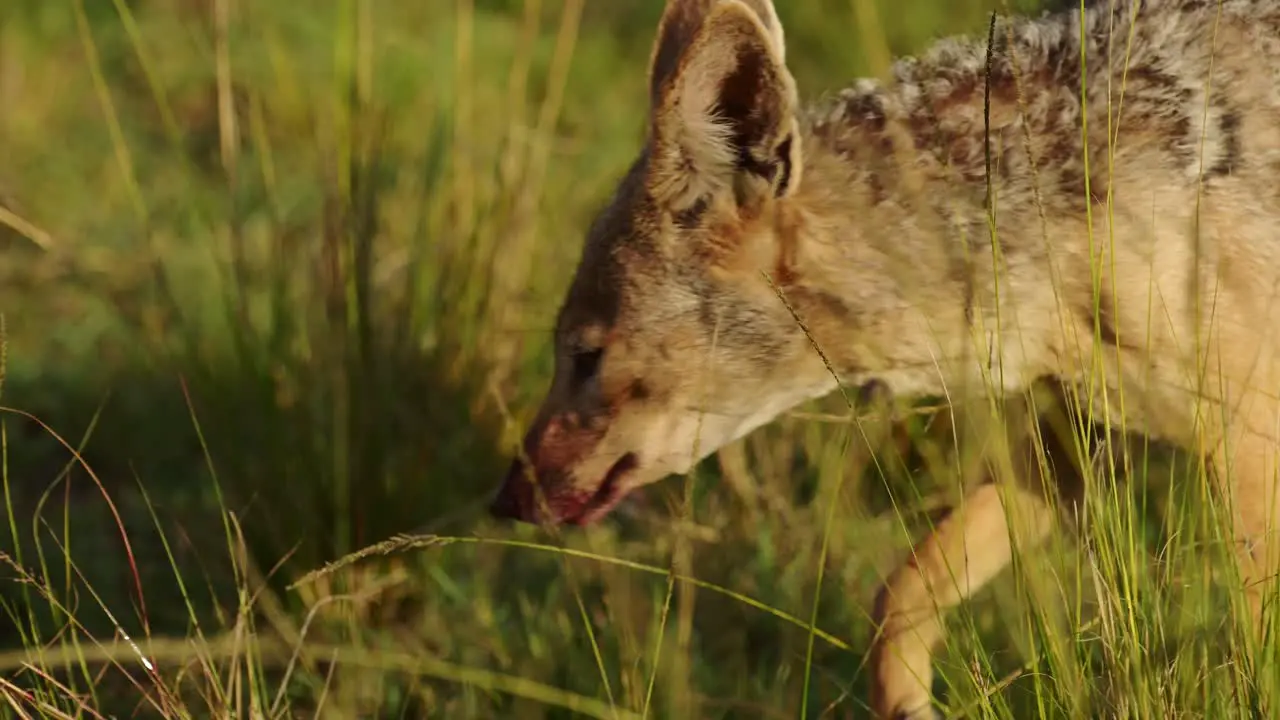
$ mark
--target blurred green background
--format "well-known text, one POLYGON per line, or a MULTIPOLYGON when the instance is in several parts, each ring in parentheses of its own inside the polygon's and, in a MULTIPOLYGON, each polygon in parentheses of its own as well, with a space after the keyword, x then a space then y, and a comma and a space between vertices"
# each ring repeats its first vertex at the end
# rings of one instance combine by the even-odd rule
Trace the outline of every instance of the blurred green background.
MULTIPOLYGON (((165 717, 328 717, 557 718, 607 713, 587 701, 640 711, 653 683, 651 717, 796 718, 809 667, 809 717, 864 717, 867 615, 876 585, 954 488, 935 478, 928 449, 906 452, 910 436, 947 437, 926 418, 869 445, 861 434, 844 453, 845 425, 788 416, 698 470, 689 521, 677 521, 683 480, 657 485, 607 524, 557 537, 489 523, 482 509, 550 376, 550 325, 589 220, 638 149, 645 119, 645 64, 662 0, 168 0, 6 0, 0 12, 0 297, 5 353, 0 393, 8 532, 0 536, 3 672, 58 717, 95 717, 84 709, 165 717), (302 573, 408 531, 468 539, 367 558, 297 587, 302 573), (820 590, 817 570, 833 488, 847 474, 820 590), (761 606, 679 582, 669 603, 666 567, 755 599, 761 606), (652 572, 511 543, 541 542, 654 567, 652 572), (818 591, 817 625, 850 645, 844 650, 819 638, 807 663, 808 621, 818 591), (121 632, 143 643, 156 672, 142 667, 121 632)), ((1027 671, 1050 619, 1022 584, 1003 579, 962 615, 942 665, 954 703, 985 702, 974 716, 1075 716, 1092 652, 1066 645, 1056 673, 1027 671), (1011 688, 989 685, 1022 668, 1011 688)), ((778 0, 792 66, 805 97, 815 98, 949 33, 983 31, 995 0, 778 0)))

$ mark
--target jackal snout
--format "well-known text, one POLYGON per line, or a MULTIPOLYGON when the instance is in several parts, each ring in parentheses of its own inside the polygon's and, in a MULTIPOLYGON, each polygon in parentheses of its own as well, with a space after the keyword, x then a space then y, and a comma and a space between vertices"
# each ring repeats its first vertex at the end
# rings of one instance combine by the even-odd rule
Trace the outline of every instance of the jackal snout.
POLYGON ((490 511, 495 517, 533 523, 553 523, 587 524, 612 509, 626 493, 628 476, 637 469, 637 455, 627 452, 610 454, 601 445, 607 426, 598 418, 590 418, 574 412, 565 412, 539 421, 528 432, 522 445, 522 452, 512 461, 505 480, 490 506, 490 511))

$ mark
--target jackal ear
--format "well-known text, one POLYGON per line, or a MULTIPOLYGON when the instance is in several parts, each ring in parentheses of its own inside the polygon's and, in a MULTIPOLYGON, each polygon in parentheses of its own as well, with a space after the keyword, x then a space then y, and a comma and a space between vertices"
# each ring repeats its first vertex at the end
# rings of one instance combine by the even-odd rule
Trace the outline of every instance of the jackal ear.
MULTIPOLYGON (((657 107, 664 86, 674 74, 683 56, 712 10, 724 0, 668 0, 660 21, 650 60, 649 86, 652 106, 657 107)), ((757 18, 767 30, 779 58, 785 59, 785 41, 782 27, 771 0, 737 0, 755 12, 757 18)))
POLYGON ((649 189, 654 198, 676 213, 729 191, 740 207, 754 206, 769 196, 782 196, 797 187, 800 173, 800 142, 796 112, 797 101, 794 81, 784 65, 779 45, 756 11, 737 0, 722 0, 709 13, 679 57, 668 79, 659 86, 653 109, 650 150, 649 189))

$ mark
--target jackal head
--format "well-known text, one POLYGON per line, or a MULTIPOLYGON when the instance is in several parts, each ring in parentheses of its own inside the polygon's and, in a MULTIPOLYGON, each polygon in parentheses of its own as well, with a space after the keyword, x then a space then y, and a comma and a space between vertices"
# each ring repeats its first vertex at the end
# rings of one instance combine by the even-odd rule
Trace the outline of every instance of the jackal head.
POLYGON ((786 273, 788 241, 799 218, 793 196, 801 181, 801 153, 795 84, 784 63, 784 36, 770 0, 668 0, 651 56, 649 125, 646 145, 590 228, 581 260, 557 319, 555 371, 551 388, 491 509, 496 516, 529 521, 587 523, 604 516, 629 491, 672 474, 687 472, 697 461, 805 399, 828 391, 835 385, 769 279, 786 273))

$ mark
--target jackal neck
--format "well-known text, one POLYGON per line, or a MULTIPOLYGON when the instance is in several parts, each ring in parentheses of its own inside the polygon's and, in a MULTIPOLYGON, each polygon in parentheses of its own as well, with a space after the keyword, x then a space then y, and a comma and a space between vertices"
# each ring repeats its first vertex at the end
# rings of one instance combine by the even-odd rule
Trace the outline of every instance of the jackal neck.
MULTIPOLYGON (((878 376, 897 393, 927 393, 941 390, 949 360, 959 361, 964 374, 975 369, 974 357, 984 355, 977 367, 1010 360, 1015 385, 1024 384, 1021 375, 1038 372, 1045 363, 1024 357, 995 358, 990 350, 1006 329, 996 327, 996 304, 1006 305, 998 290, 1000 233, 1024 234, 1028 225, 1038 227, 1043 217, 1036 212, 1022 140, 1015 135, 1012 81, 993 72, 994 113, 985 117, 982 54, 980 46, 951 46, 949 72, 931 88, 913 79, 915 60, 899 63, 897 82, 886 86, 868 79, 809 109, 803 124, 805 177, 790 202, 804 221, 797 223, 795 294, 813 319, 816 334, 845 340, 833 355, 850 381, 859 383, 878 376), (988 193, 998 202, 999 222, 988 209, 988 193), (987 163, 988 136, 991 156, 990 187, 987 163)), ((1039 256, 1025 241, 1015 246, 1039 256)), ((1053 122, 1071 122, 1063 112, 1053 122)))
POLYGON ((896 61, 887 81, 863 80, 808 107, 802 118, 803 175, 782 209, 796 218, 792 295, 841 371, 858 379, 898 372, 893 391, 935 388, 941 365, 959 357, 961 373, 1001 371, 1007 386, 1023 385, 1041 374, 1076 373, 1077 337, 1093 315, 1092 253, 1086 240, 1108 214, 1095 209, 1142 196, 1154 176, 1208 184, 1240 172, 1249 143, 1247 100, 1266 97, 1271 86, 1242 83, 1251 73, 1245 47, 1266 56, 1275 41, 1257 15, 1275 12, 1276 3, 1252 0, 1222 4, 1214 0, 1133 0, 1037 18, 999 20, 990 54, 985 38, 942 40, 920 56, 896 61))

